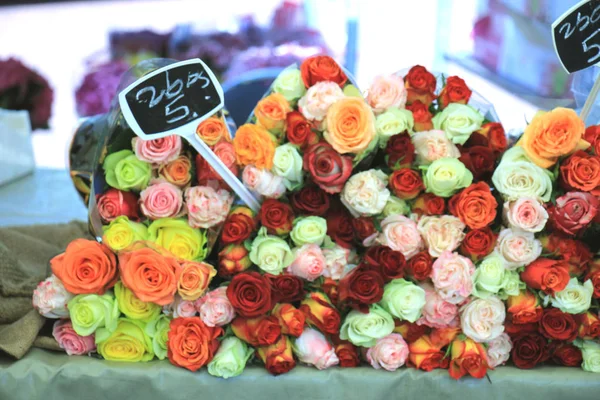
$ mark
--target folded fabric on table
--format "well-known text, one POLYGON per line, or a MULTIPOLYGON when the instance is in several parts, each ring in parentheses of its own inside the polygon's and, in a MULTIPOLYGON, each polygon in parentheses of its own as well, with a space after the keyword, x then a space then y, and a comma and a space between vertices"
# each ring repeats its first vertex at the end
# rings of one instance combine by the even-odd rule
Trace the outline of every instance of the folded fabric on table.
MULTIPOLYGON (((45 225, 0 228, 0 350, 18 359, 22 357, 34 343, 45 321, 32 307, 32 293, 40 281, 44 280, 50 273, 48 261, 54 256, 62 252, 69 242, 76 238, 89 236, 87 226, 84 222, 74 221, 67 224, 45 225)), ((47 340, 42 339, 38 341, 40 347, 53 348, 53 344, 47 340)))

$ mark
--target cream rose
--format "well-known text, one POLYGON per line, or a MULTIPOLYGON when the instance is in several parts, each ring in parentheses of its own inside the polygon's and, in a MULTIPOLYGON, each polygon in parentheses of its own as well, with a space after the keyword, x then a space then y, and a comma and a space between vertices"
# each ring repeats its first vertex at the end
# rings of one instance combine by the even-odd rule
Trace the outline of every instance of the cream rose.
POLYGON ((379 114, 392 107, 404 108, 407 98, 407 91, 402 77, 395 75, 389 75, 385 76, 376 76, 369 88, 366 99, 369 104, 372 108, 375 114, 379 114))
POLYGON ((342 202, 355 218, 363 216, 372 216, 381 213, 390 197, 390 192, 387 188, 387 184, 388 178, 382 171, 373 169, 353 175, 345 184, 340 197, 342 202))
POLYGON ((408 260, 424 248, 424 244, 415 222, 409 218, 402 215, 392 215, 384 219, 381 223, 381 228, 382 232, 377 239, 378 242, 391 248, 393 250, 400 251, 408 260))
POLYGON ((503 333, 494 339, 488 342, 487 352, 488 362, 489 367, 494 368, 501 365, 505 364, 509 359, 512 348, 512 342, 510 338, 507 333, 503 333))
POLYGON ((33 307, 43 316, 47 318, 65 318, 69 316, 69 311, 67 308, 67 304, 73 297, 73 295, 67 291, 60 280, 54 275, 52 275, 45 280, 39 283, 33 293, 33 307))
POLYGON ((534 198, 530 197, 522 197, 515 200, 505 202, 503 206, 503 216, 504 220, 509 227, 523 230, 529 232, 541 232, 544 228, 549 217, 548 213, 542 203, 534 198))
POLYGON ((591 280, 587 280, 582 284, 578 282, 577 278, 571 278, 567 286, 561 291, 554 294, 554 296, 546 295, 544 298, 544 306, 548 306, 550 304, 554 307, 559 309, 563 312, 573 314, 580 314, 585 312, 590 308, 592 297, 594 293, 594 287, 591 280))
POLYGON ((551 173, 529 161, 520 146, 516 146, 505 152, 501 162, 495 170, 492 177, 492 181, 495 187, 505 200, 515 200, 525 197, 532 197, 545 202, 551 201, 552 187, 551 173))
POLYGON ((432 121, 435 129, 440 129, 444 131, 449 140, 456 144, 464 144, 469 138, 472 133, 480 129, 484 119, 483 115, 471 106, 458 103, 450 103, 444 110, 433 117, 432 121))
POLYGON ((443 252, 448 251, 452 252, 459 247, 465 236, 464 230, 466 226, 460 219, 449 215, 441 216, 424 216, 419 219, 417 227, 425 242, 428 248, 429 254, 434 257, 439 257, 443 252))
POLYGON ((308 89, 304 96, 298 101, 299 108, 306 119, 313 121, 322 121, 325 117, 330 106, 340 99, 344 98, 344 93, 337 83, 327 81, 323 81, 317 83, 308 89))
POLYGON ((475 267, 470 259, 454 253, 448 252, 443 252, 432 265, 432 281, 436 290, 441 298, 453 304, 459 304, 466 300, 472 292, 473 288, 472 278, 475 272, 475 267))
POLYGON ((288 190, 293 190, 301 186, 303 182, 303 159, 295 145, 289 143, 276 147, 273 163, 273 172, 284 179, 284 184, 288 190))
POLYGON ((477 342, 487 342, 495 339, 504 332, 504 322, 506 315, 504 303, 496 297, 492 296, 485 299, 476 299, 461 308, 460 312, 462 332, 467 336, 477 342))
POLYGON ((411 111, 405 109, 401 109, 393 107, 376 117, 375 123, 379 146, 381 148, 385 148, 390 137, 397 134, 407 131, 409 134, 413 134, 414 122, 414 118, 411 111))
POLYGON ((443 130, 432 130, 417 132, 412 136, 412 142, 415 146, 416 160, 417 164, 422 165, 427 165, 436 160, 443 158, 460 158, 460 152, 456 146, 448 139, 443 130))
POLYGON ((260 169, 252 165, 248 165, 244 169, 242 176, 243 183, 246 187, 262 196, 269 198, 274 198, 276 199, 282 196, 286 190, 285 181, 283 177, 272 174, 271 172, 265 169, 260 169))
POLYGON ((216 190, 208 186, 197 186, 188 188, 185 192, 186 206, 188 214, 188 219, 189 225, 193 228, 210 228, 223 222, 229 213, 233 200, 233 196, 227 191, 223 189, 216 190))
POLYGON ((349 259, 351 254, 351 251, 336 244, 330 248, 324 248, 322 252, 325 259, 325 268, 323 271, 323 276, 331 278, 335 280, 341 279, 342 275, 348 264, 349 259))
POLYGON ((514 270, 520 267, 525 266, 537 259, 542 254, 542 246, 540 241, 535 238, 533 233, 505 228, 500 233, 498 237, 495 250, 503 257, 506 262, 506 268, 510 270, 514 270))

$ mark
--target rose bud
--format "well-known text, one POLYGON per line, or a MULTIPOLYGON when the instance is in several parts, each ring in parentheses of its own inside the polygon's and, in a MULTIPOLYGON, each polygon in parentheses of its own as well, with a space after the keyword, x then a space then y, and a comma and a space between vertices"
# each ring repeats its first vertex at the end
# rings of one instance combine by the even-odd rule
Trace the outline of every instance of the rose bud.
POLYGON ((403 168, 395 171, 389 176, 389 186, 393 193, 398 197, 405 200, 411 200, 418 196, 425 188, 420 173, 414 170, 407 168, 403 168))
POLYGON ((492 231, 490 227, 486 227, 481 229, 474 229, 467 232, 460 246, 459 250, 462 255, 469 257, 475 262, 490 254, 494 249, 496 243, 497 235, 492 231))
POLYGON ((281 336, 282 332, 277 316, 262 316, 254 318, 245 318, 237 316, 230 325, 235 336, 254 347, 270 345, 278 341, 281 336))
POLYGON ((539 332, 547 338, 550 339, 571 342, 577 337, 578 331, 578 324, 572 314, 565 313, 558 309, 554 308, 544 309, 542 317, 539 322, 539 332))
POLYGON ((412 112, 414 120, 414 129, 416 132, 432 130, 433 128, 433 124, 432 120, 433 116, 426 105, 420 101, 416 99, 411 105, 407 105, 406 109, 412 112))
POLYGON ((449 375, 453 378, 458 380, 459 379, 466 374, 468 374, 475 378, 481 379, 486 375, 488 367, 487 354, 485 349, 482 344, 475 342, 471 339, 468 338, 464 340, 456 339, 451 343, 451 360, 449 368, 449 375))
POLYGON ((429 336, 432 343, 437 346, 444 347, 448 345, 455 340, 459 333, 461 333, 461 329, 458 327, 453 328, 449 327, 447 328, 441 328, 433 329, 429 336))
POLYGON ((242 243, 249 238, 256 228, 256 223, 254 218, 254 214, 248 207, 235 207, 230 213, 224 222, 223 229, 221 235, 221 242, 224 244, 231 244, 233 243, 238 244, 242 243))
POLYGON ((292 229, 292 223, 294 220, 294 216, 292 208, 289 204, 273 199, 266 199, 262 204, 259 216, 262 226, 266 227, 268 234, 282 236, 287 235, 292 229))
POLYGON ((348 368, 357 367, 360 363, 360 358, 358 352, 358 348, 348 341, 342 341, 337 337, 333 337, 333 340, 335 348, 335 352, 339 359, 339 366, 343 368, 348 368))
POLYGON ((286 135, 289 142, 300 147, 303 151, 307 146, 318 143, 319 138, 316 133, 312 129, 310 122, 305 118, 301 112, 295 111, 287 112, 286 119, 286 135))
POLYGON ((324 278, 323 282, 321 287, 332 303, 332 304, 337 305, 338 303, 339 296, 338 287, 338 281, 335 280, 331 278, 324 278))
POLYGON ((434 75, 429 72, 424 66, 416 65, 411 68, 404 79, 407 90, 407 104, 409 105, 416 101, 420 101, 429 107, 435 98, 434 92, 435 92, 437 81, 434 75))
POLYGON ((579 337, 585 340, 591 340, 594 338, 600 338, 600 318, 596 315, 588 311, 584 314, 577 315, 580 323, 578 333, 579 337))
POLYGON ((508 145, 505 131, 503 127, 500 123, 494 122, 490 122, 483 125, 477 133, 484 136, 488 141, 488 145, 493 151, 498 152, 504 152, 508 145))
POLYGON ((419 216, 424 215, 440 215, 444 214, 445 210, 445 202, 444 198, 435 195, 430 193, 424 193, 416 198, 412 206, 412 212, 418 214, 419 216))
POLYGON ((290 198, 290 203, 296 214, 304 216, 324 216, 330 207, 330 195, 317 186, 312 186, 306 185, 301 189, 293 193, 290 198))
POLYGON ((301 303, 300 310, 304 313, 307 323, 315 327, 324 333, 333 334, 338 333, 340 324, 340 314, 331 303, 326 295, 318 292, 312 292, 301 303))
POLYGON ((304 329, 305 321, 305 315, 291 304, 277 304, 272 311, 272 316, 276 317, 279 322, 280 327, 283 334, 297 337, 301 335, 304 329))
POLYGON ((513 349, 511 353, 511 359, 517 368, 525 369, 529 369, 547 360, 549 356, 547 341, 541 334, 533 332, 525 332, 513 338, 513 349))
POLYGON ((595 259, 592 263, 589 271, 584 280, 591 280, 594 288, 593 298, 600 298, 600 259, 595 259))
POLYGON ((300 301, 305 298, 306 294, 304 287, 304 282, 300 277, 289 274, 274 275, 268 274, 263 275, 269 280, 272 289, 273 299, 273 303, 290 303, 300 301))
POLYGON ((567 285, 570 279, 569 272, 569 268, 567 263, 563 261, 543 258, 539 258, 526 266, 524 270, 521 274, 521 278, 530 288, 542 290, 547 294, 551 295, 564 289, 567 285))
POLYGON ((130 220, 137 221, 139 220, 138 206, 137 207, 138 200, 134 193, 126 192, 111 188, 101 195, 97 195, 97 205, 98 211, 102 219, 106 222, 110 222, 119 216, 127 216, 130 220))
POLYGON ((384 282, 383 278, 379 272, 370 268, 368 265, 364 264, 357 267, 340 280, 338 288, 339 292, 339 302, 348 304, 353 308, 366 310, 368 305, 376 303, 382 299, 384 282))
POLYGON ((467 104, 471 96, 472 92, 467 86, 464 80, 459 77, 455 76, 451 76, 446 79, 446 83, 439 95, 438 100, 441 108, 445 108, 448 104, 452 103, 467 104))
POLYGON ((393 332, 401 334, 404 339, 409 343, 411 343, 417 340, 430 332, 430 328, 425 325, 420 325, 416 323, 412 323, 407 321, 403 321, 395 320, 395 327, 393 332))
POLYGON ((513 323, 518 325, 536 322, 541 319, 543 311, 537 296, 528 290, 523 290, 516 296, 508 296, 506 307, 507 315, 507 319, 513 323))
POLYGON ((249 258, 249 253, 243 244, 231 244, 222 249, 219 255, 218 272, 220 277, 227 277, 238 273, 244 271, 249 268, 252 264, 249 258))
POLYGON ((550 345, 550 350, 551 358, 554 363, 568 367, 580 367, 583 360, 581 349, 572 344, 554 341, 550 345))
POLYGON ((392 136, 388 141, 385 149, 386 161, 389 167, 394 170, 402 168, 406 168, 410 167, 415 157, 415 147, 411 140, 410 135, 405 132, 392 136))
POLYGON ((437 346, 432 343, 429 336, 423 335, 418 339, 411 343, 409 341, 409 365, 428 372, 437 368, 448 368, 449 359, 445 357, 445 353, 437 346))
POLYGON ((338 364, 339 360, 332 345, 328 341, 323 334, 316 330, 307 327, 295 341, 293 347, 294 354, 297 356, 299 361, 310 365, 314 365, 317 369, 322 370, 338 364))
POLYGON ((282 335, 277 342, 271 345, 259 347, 256 352, 257 355, 265 365, 267 370, 273 375, 277 375, 285 373, 289 371, 295 367, 296 363, 293 356, 292 348, 292 344, 288 336, 282 335))
POLYGON ((582 192, 569 192, 564 195, 557 198, 555 206, 551 206, 548 211, 552 225, 556 229, 569 235, 576 235, 586 229, 588 226, 597 215, 600 204, 597 198, 590 193, 582 192))

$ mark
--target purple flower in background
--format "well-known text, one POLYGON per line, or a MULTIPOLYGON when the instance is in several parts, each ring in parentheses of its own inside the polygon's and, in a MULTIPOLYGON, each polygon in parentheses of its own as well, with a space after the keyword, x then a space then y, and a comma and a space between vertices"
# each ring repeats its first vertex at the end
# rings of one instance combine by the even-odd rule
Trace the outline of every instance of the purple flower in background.
POLYGON ((99 65, 96 67, 85 76, 81 84, 76 91, 76 108, 79 116, 90 116, 105 113, 109 111, 113 98, 117 94, 117 90, 121 77, 130 67, 127 63, 120 61, 116 61, 99 65))

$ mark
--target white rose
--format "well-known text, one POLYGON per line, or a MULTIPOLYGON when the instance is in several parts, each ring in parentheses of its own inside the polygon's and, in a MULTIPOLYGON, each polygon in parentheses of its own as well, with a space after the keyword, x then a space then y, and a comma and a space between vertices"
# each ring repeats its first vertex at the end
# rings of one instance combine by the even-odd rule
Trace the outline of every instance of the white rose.
POLYGON ((415 255, 423 249, 424 245, 422 238, 417 228, 417 224, 412 220, 402 215, 392 215, 384 219, 381 223, 382 232, 377 239, 378 242, 391 248, 392 250, 399 251, 404 255, 407 260, 415 255))
POLYGON ((444 131, 440 130, 431 130, 427 131, 416 132, 412 137, 412 141, 415 147, 416 159, 417 164, 422 165, 426 165, 438 159, 445 158, 460 158, 460 152, 456 146, 447 138, 444 131))
POLYGON ((529 264, 537 259, 542 254, 542 246, 540 241, 535 238, 533 233, 505 228, 500 233, 498 237, 495 250, 506 260, 506 268, 510 270, 514 270, 529 264))
POLYGON ((492 181, 495 187, 503 196, 506 200, 516 200, 523 197, 531 197, 546 202, 550 200, 552 192, 552 186, 551 173, 529 161, 525 155, 522 147, 516 146, 504 153, 503 157, 501 162, 495 170, 492 177, 492 181))
POLYGON ((252 165, 248 165, 244 169, 242 177, 245 186, 262 196, 276 199, 282 196, 286 192, 286 188, 284 180, 281 176, 277 176, 265 169, 260 169, 252 165))
POLYGON ((466 226, 458 217, 447 215, 441 216, 424 216, 419 219, 417 227, 427 245, 430 255, 434 257, 439 257, 443 252, 448 251, 452 252, 460 245, 465 236, 464 230, 466 226))
POLYGON ((547 211, 541 202, 531 197, 522 197, 515 200, 505 202, 503 208, 503 218, 509 227, 520 229, 529 232, 541 232, 545 226, 549 216, 547 211))
POLYGON ((475 341, 480 342, 488 342, 500 336, 504 331, 504 322, 506 315, 504 303, 496 297, 493 296, 485 299, 476 299, 461 308, 461 327, 464 334, 475 341))
POLYGON ((304 117, 312 121, 322 121, 326 115, 329 108, 335 102, 344 97, 344 93, 337 83, 327 81, 323 81, 317 83, 308 89, 305 95, 301 97, 298 103, 299 108, 304 117))
POLYGON ((405 131, 412 135, 414 124, 414 118, 411 111, 404 109, 400 109, 394 107, 377 116, 375 122, 380 148, 385 148, 390 137, 394 135, 399 134, 405 131))
POLYGON ((388 178, 382 171, 373 169, 353 175, 345 184, 340 197, 342 202, 354 217, 369 216, 380 214, 383 210, 390 196, 390 192, 387 188, 387 184, 388 178))
POLYGON ((583 360, 582 367, 584 371, 591 372, 600 373, 600 343, 594 342, 589 340, 585 340, 581 346, 583 360))
POLYGON ((507 333, 502 333, 496 338, 488 342, 487 353, 488 361, 488 365, 492 368, 505 364, 509 359, 512 348, 512 342, 510 338, 507 333))
POLYGON ((284 179, 284 184, 288 190, 293 190, 301 186, 303 182, 303 159, 296 147, 290 143, 289 143, 276 147, 273 160, 273 172, 284 179))
POLYGON ((59 278, 54 275, 52 275, 45 280, 39 283, 33 293, 33 307, 43 316, 47 318, 65 318, 69 316, 69 311, 67 308, 67 304, 74 296, 66 290, 59 278))
POLYGON ((555 293, 555 296, 546 295, 544 299, 544 307, 551 303, 553 307, 560 309, 563 312, 573 314, 579 314, 587 311, 590 307, 594 289, 592 282, 588 279, 581 285, 576 278, 571 278, 567 286, 562 291, 555 293))

